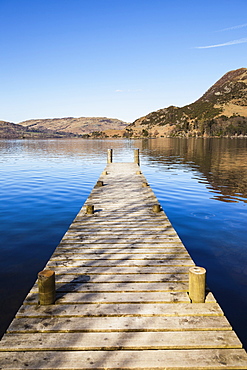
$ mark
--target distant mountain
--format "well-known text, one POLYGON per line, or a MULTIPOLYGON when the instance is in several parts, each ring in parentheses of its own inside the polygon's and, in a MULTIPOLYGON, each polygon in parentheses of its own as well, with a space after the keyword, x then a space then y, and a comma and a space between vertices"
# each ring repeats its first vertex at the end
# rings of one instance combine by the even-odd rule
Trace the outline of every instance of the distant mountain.
POLYGON ((131 124, 127 126, 125 136, 130 137, 174 137, 221 136, 247 135, 247 68, 241 68, 227 73, 219 80, 199 99, 193 103, 182 107, 171 106, 151 113, 138 119, 131 124))
POLYGON ((58 133, 54 131, 50 130, 46 130, 30 129, 19 124, 9 123, 11 122, 0 121, 0 138, 12 139, 29 138, 61 138, 75 136, 72 134, 62 133, 58 133))
POLYGON ((70 133, 75 135, 86 136, 98 137, 105 136, 102 132, 108 132, 110 136, 115 133, 119 134, 123 134, 127 123, 120 120, 104 117, 82 117, 78 118, 70 117, 65 118, 43 119, 28 120, 20 123, 20 125, 24 126, 30 129, 47 130, 47 129, 56 131, 58 133, 70 133))
POLYGON ((103 117, 95 118, 97 117, 83 117, 79 118, 67 117, 65 118, 43 119, 27 120, 18 124, 2 121, 0 121, 0 138, 9 138, 7 139, 16 138, 55 138, 78 137, 95 138, 118 137, 122 137, 128 124, 120 120, 103 117))

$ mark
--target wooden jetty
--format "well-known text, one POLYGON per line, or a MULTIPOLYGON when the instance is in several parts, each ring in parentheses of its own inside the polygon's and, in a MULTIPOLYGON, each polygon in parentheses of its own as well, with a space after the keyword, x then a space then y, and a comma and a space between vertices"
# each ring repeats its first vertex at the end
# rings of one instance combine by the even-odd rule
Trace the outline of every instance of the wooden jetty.
POLYGON ((192 303, 188 294, 189 278, 189 270, 194 263, 172 226, 164 212, 157 207, 158 201, 140 170, 136 156, 134 163, 112 163, 108 155, 108 165, 87 200, 71 225, 45 267, 46 270, 54 270, 56 275, 56 304, 44 305, 39 304, 38 285, 34 285, 0 343, 0 369, 48 369, 88 369, 134 369, 247 369, 247 355, 240 342, 211 292, 207 292, 205 303, 192 303))

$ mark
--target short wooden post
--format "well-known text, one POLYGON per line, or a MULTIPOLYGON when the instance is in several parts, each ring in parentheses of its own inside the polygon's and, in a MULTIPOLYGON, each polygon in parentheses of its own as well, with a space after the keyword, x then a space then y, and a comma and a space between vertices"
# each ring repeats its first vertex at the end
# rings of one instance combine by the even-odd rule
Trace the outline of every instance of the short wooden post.
POLYGON ((97 181, 96 186, 97 187, 102 187, 103 185, 103 181, 97 181))
POLYGON ((94 205, 87 205, 86 208, 86 213, 89 214, 94 214, 94 205))
POLYGON ((152 209, 154 213, 158 213, 161 212, 161 208, 160 204, 157 204, 153 205, 152 209))
POLYGON ((202 267, 194 266, 189 269, 189 296, 191 300, 192 303, 203 303, 205 302, 206 294, 205 295, 206 289, 206 269, 202 267))
POLYGON ((104 174, 104 176, 108 174, 106 170, 105 169, 102 173, 103 176, 104 174))
POLYGON ((38 273, 38 286, 39 304, 42 305, 49 305, 54 304, 55 300, 55 272, 51 270, 44 270, 38 273))
POLYGON ((138 164, 139 166, 140 164, 139 153, 139 149, 134 149, 134 163, 138 164))
POLYGON ((137 176, 138 175, 141 175, 142 174, 140 170, 136 171, 137 176))
POLYGON ((146 182, 143 182, 142 185, 142 187, 148 187, 150 185, 146 182))
POLYGON ((107 163, 112 163, 113 151, 112 149, 108 149, 107 159, 107 163))

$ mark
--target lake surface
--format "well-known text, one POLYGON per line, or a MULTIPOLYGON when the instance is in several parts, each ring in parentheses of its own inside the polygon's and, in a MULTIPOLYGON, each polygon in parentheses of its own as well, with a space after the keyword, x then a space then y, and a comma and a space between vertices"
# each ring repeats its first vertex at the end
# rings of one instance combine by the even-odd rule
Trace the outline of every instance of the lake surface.
POLYGON ((34 282, 38 273, 44 266, 91 191, 106 164, 107 148, 113 148, 115 162, 133 161, 133 148, 140 148, 141 168, 162 206, 196 264, 207 268, 207 282, 230 322, 247 349, 247 173, 247 139, 163 139, 127 140, 85 140, 81 139, 51 140, 0 140, 0 327, 0 337, 3 334, 34 282))

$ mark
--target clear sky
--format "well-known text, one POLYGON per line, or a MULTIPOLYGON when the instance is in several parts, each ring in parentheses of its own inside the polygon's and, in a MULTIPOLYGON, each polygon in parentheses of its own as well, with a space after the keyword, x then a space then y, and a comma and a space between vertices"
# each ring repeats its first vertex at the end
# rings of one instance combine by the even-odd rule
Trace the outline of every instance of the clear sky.
POLYGON ((225 73, 231 70, 247 66, 247 0, 121 0, 0 0, 0 120, 15 122, 36 118, 96 116, 105 116, 131 122, 144 115, 170 105, 183 106, 196 100, 225 73))

